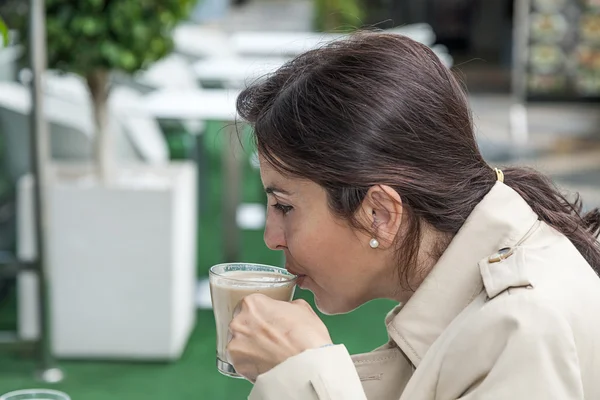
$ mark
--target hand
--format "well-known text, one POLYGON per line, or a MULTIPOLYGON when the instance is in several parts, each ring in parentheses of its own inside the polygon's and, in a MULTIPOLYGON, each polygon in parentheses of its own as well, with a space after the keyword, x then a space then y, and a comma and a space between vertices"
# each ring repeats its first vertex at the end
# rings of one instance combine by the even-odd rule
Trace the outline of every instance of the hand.
POLYGON ((287 359, 309 349, 317 348, 332 343, 328 330, 307 302, 303 300, 297 300, 290 302, 277 301, 261 294, 252 294, 244 298, 238 306, 229 327, 231 339, 227 347, 229 358, 238 373, 253 383, 259 375, 268 371, 287 359))

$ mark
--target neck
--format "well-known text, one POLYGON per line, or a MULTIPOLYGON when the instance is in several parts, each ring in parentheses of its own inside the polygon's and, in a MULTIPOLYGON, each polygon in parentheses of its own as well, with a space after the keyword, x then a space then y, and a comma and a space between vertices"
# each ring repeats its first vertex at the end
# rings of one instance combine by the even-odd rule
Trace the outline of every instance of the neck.
POLYGON ((410 267, 395 265, 395 268, 406 276, 406 280, 395 286, 394 292, 391 298, 401 303, 405 303, 414 293, 433 269, 441 256, 448 246, 452 238, 452 235, 440 232, 427 223, 423 223, 421 238, 415 263, 410 267), (404 272, 401 268, 408 268, 408 271, 404 272))

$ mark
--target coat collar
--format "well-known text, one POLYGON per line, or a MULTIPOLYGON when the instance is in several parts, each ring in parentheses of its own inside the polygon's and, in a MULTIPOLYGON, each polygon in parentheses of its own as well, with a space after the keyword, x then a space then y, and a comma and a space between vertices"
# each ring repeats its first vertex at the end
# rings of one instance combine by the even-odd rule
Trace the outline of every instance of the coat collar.
POLYGON ((388 335, 417 367, 429 348, 453 320, 484 289, 478 262, 501 248, 511 246, 524 236, 538 218, 526 202, 513 189, 498 181, 490 191, 475 208, 453 239, 448 247, 427 277, 404 306, 399 306, 388 315, 387 322, 388 335))

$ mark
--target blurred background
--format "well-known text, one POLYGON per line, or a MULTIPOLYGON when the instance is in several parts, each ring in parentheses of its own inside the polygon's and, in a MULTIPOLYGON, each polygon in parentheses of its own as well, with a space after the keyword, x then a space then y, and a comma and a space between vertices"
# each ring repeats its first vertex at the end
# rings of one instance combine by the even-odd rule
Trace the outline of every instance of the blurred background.
MULTIPOLYGON (((0 0, 0 224, 0 392, 43 386, 63 390, 76 399, 243 399, 250 392, 250 383, 221 376, 215 368, 215 329, 206 279, 209 267, 220 262, 243 261, 282 265, 281 254, 267 250, 262 240, 266 206, 249 129, 236 121, 235 99, 240 90, 300 53, 365 25, 408 36, 431 47, 444 63, 463 79, 470 94, 478 140, 485 156, 493 166, 528 164, 548 173, 569 196, 581 193, 585 208, 600 207, 600 0, 45 0, 0 0), (36 206, 36 160, 45 183, 40 212, 36 206), (65 377, 50 368, 41 383, 34 372, 54 365, 43 349, 50 349, 65 377), (32 68, 30 53, 47 60, 48 70, 32 68), (31 18, 32 6, 44 6, 45 22, 31 18), (43 247, 37 242, 38 215, 44 216, 43 247), (31 158, 31 135, 39 138, 39 154, 31 158), (32 45, 46 34, 46 49, 32 45), (41 251, 44 274, 40 274, 38 255, 41 251), (46 126, 37 124, 35 115, 43 116, 46 126)), ((324 318, 335 342, 345 343, 352 353, 369 351, 386 340, 383 318, 393 303, 375 300, 349 315, 324 318)), ((311 295, 301 292, 296 295, 311 301, 311 295)))

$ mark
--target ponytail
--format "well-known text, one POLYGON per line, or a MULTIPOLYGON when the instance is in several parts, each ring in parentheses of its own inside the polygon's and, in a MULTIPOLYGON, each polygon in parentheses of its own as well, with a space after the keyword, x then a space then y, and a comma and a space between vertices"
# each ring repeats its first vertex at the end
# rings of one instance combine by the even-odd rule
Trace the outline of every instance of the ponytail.
POLYGON ((600 275, 600 243, 598 239, 600 232, 600 209, 596 208, 585 214, 582 213, 583 205, 578 193, 575 200, 571 202, 562 194, 548 177, 530 168, 504 168, 505 183, 519 194, 529 205, 538 216, 542 220, 566 236, 573 244, 595 271, 600 275))

